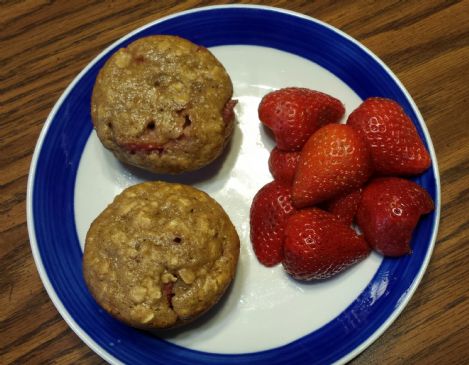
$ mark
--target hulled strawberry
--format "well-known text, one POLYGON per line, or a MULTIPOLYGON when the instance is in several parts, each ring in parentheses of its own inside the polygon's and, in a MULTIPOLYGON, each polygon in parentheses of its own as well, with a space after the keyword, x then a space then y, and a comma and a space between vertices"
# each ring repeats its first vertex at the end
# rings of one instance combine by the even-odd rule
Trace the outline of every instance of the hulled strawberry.
POLYGON ((277 181, 273 181, 261 188, 255 196, 252 203, 250 213, 250 236, 254 251, 259 261, 266 266, 272 266, 281 262, 283 256, 284 226, 287 217, 294 212, 291 200, 291 187, 277 181))
POLYGON ((264 96, 259 106, 258 112, 260 121, 272 130, 274 134, 278 149, 286 151, 299 151, 303 146, 312 133, 325 124, 338 122, 342 117, 344 113, 344 106, 340 101, 327 94, 305 88, 291 87, 271 92, 264 96))
POLYGON ((300 155, 299 151, 290 152, 288 151, 281 151, 277 147, 272 150, 270 155, 268 163, 269 169, 275 180, 283 182, 287 184, 292 184, 293 180, 300 155))
POLYGON ((360 203, 361 197, 361 193, 362 189, 360 188, 350 193, 343 195, 339 196, 332 200, 327 203, 327 210, 335 215, 339 220, 348 225, 351 225, 357 212, 360 203))
POLYGON ((363 238, 356 233, 351 227, 341 222, 331 213, 315 208, 297 211, 286 221, 283 265, 286 271, 295 278, 301 280, 326 279, 342 271, 365 258, 370 252, 369 247, 363 238))
POLYGON ((414 182, 402 178, 391 177, 387 178, 379 178, 372 181, 364 189, 356 217, 357 223, 362 230, 367 241, 372 247, 385 256, 401 256, 411 252, 410 243, 414 229, 419 221, 421 215, 431 212, 434 208, 433 202, 427 191, 414 182))
POLYGON ((374 169, 376 173, 383 175, 414 175, 422 173, 430 166, 431 162, 430 156, 423 143, 414 125, 409 117, 398 103, 392 100, 384 98, 373 97, 367 99, 354 111, 350 115, 346 123, 352 127, 366 139, 370 149, 374 169))
POLYGON ((293 184, 292 195, 294 206, 300 208, 314 205, 350 192, 362 186, 368 179, 372 173, 370 156, 367 144, 354 129, 349 126, 341 124, 327 124, 312 135, 302 150, 293 184))

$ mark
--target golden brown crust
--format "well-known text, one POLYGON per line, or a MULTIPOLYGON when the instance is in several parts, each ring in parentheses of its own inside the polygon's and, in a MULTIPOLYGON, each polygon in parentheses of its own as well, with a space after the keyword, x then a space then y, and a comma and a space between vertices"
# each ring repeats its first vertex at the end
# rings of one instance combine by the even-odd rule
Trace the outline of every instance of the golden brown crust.
POLYGON ((138 39, 127 47, 118 50, 106 63, 99 73, 93 90, 91 114, 97 134, 104 146, 112 151, 122 161, 154 172, 167 173, 176 173, 197 169, 208 164, 220 155, 232 133, 234 120, 224 120, 223 115, 224 106, 231 100, 233 90, 231 81, 223 66, 206 48, 195 45, 189 41, 175 36, 157 35, 138 39))
POLYGON ((139 328, 150 329, 174 327, 192 321, 210 308, 220 299, 235 275, 239 252, 239 238, 233 225, 221 206, 206 194, 190 186, 160 182, 148 182, 133 186, 123 191, 93 222, 87 234, 83 263, 84 276, 88 287, 99 304, 111 314, 126 323, 139 328))

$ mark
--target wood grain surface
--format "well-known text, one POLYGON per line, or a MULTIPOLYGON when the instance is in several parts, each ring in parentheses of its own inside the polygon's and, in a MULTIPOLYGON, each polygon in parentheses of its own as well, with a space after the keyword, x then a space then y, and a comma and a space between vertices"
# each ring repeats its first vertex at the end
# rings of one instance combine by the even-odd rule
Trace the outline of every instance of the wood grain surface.
MULTIPOLYGON (((469 2, 440 0, 382 1, 292 1, 272 0, 261 3, 297 11, 324 21, 344 31, 364 44, 376 54, 394 71, 413 97, 427 123, 437 154, 441 177, 442 191, 441 221, 436 247, 428 269, 419 288, 402 314, 381 337, 351 363, 360 364, 467 364, 469 360, 469 256, 469 117, 467 113, 469 106, 469 2)), ((113 41, 140 26, 171 13, 205 5, 228 3, 224 1, 35 1, 1 0, 0 8, 0 282, 0 364, 99 364, 104 362, 75 335, 60 316, 46 293, 37 273, 30 249, 25 214, 26 186, 31 159, 37 138, 52 107, 66 87, 84 66, 113 41)))

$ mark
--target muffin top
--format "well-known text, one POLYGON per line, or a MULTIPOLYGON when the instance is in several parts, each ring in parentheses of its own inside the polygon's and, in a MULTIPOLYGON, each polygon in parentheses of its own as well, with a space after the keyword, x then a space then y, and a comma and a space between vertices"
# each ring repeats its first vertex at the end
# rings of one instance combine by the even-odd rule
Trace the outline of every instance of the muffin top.
POLYGON ((221 206, 206 194, 190 186, 160 182, 148 182, 133 186, 123 191, 93 222, 87 234, 83 263, 85 281, 98 303, 112 315, 130 325, 145 329, 174 327, 191 321, 209 309, 219 300, 234 277, 239 254, 239 238, 233 225, 221 206))
POLYGON ((234 105, 231 99, 233 91, 231 80, 221 63, 206 49, 180 37, 164 35, 156 35, 139 39, 119 50, 107 61, 99 73, 93 90, 91 112, 94 125, 101 142, 122 161, 154 172, 175 173, 197 169, 208 164, 219 156, 232 133, 234 115, 232 109, 234 105))

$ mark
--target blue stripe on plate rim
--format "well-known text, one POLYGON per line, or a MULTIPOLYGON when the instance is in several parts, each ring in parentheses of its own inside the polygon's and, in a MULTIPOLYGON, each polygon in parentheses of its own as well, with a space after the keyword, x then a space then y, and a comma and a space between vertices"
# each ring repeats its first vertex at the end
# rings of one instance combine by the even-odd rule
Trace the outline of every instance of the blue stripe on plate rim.
POLYGON ((141 27, 115 42, 94 59, 70 84, 54 106, 39 137, 32 161, 28 183, 27 206, 27 221, 33 255, 41 278, 48 293, 63 318, 77 335, 102 358, 111 363, 135 362, 210 363, 278 363, 294 359, 298 363, 325 362, 346 362, 356 356, 381 335, 400 314, 419 284, 430 259, 436 239, 440 212, 440 185, 437 161, 429 133, 415 104, 405 88, 383 62, 357 41, 334 27, 307 16, 287 10, 257 5, 227 5, 203 7, 171 15, 141 27), (432 169, 414 180, 427 188, 435 201, 436 211, 422 220, 413 241, 418 241, 423 234, 422 243, 414 246, 414 255, 397 260, 385 259, 370 284, 348 308, 335 319, 315 332, 279 348, 248 354, 214 354, 190 350, 155 338, 141 331, 133 330, 112 319, 96 305, 86 290, 81 275, 81 255, 74 219, 66 219, 63 225, 50 217, 63 218, 63 214, 73 217, 74 184, 81 153, 92 129, 91 122, 82 129, 68 129, 67 133, 60 133, 67 124, 62 118, 67 112, 67 102, 72 98, 77 102, 89 103, 89 93, 97 71, 113 51, 139 37, 155 33, 178 34, 208 47, 226 44, 247 44, 271 47, 299 55, 314 61, 338 76, 362 98, 378 95, 394 98, 402 104, 415 123, 419 133, 425 140, 433 161, 432 169), (130 354, 125 339, 120 344, 111 342, 113 338, 103 334, 97 322, 112 326, 113 330, 129 334, 142 348, 150 346, 153 352, 146 355, 137 349, 130 354), (46 248, 60 248, 64 236, 73 242, 60 261, 53 261, 46 248), (321 34, 315 41, 320 51, 308 47, 311 34, 321 34), (48 188, 63 199, 47 199, 48 188), (197 33, 192 27, 201 26, 205 23, 205 32, 197 33), (363 83, 363 75, 373 74, 373 80, 363 83), (273 35, 280 24, 282 28, 282 34, 273 35), (63 230, 67 233, 59 238, 53 235, 63 230), (90 318, 80 316, 86 308, 90 318), (380 297, 376 297, 376 290, 384 290, 380 297), (53 169, 59 163, 64 169, 53 169), (76 303, 72 300, 78 297, 82 300, 76 303), (60 142, 54 146, 47 141, 60 142), (70 279, 78 280, 76 287, 70 279))

